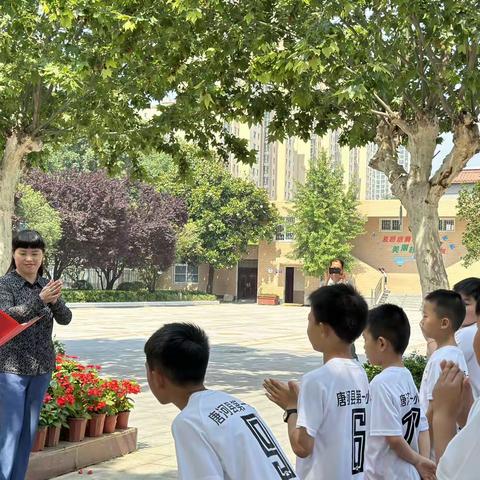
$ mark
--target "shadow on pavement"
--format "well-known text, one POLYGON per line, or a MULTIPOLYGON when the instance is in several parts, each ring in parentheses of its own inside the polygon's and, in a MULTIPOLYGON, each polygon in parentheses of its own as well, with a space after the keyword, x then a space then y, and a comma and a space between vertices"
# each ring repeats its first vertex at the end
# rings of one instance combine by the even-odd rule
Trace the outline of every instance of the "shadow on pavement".
MULTIPOLYGON (((220 344, 212 346, 209 367, 207 373, 207 384, 234 394, 250 392, 260 390, 264 377, 272 377, 286 381, 291 379, 298 380, 305 373, 322 365, 322 355, 314 352, 308 355, 296 355, 279 351, 271 352, 259 349, 231 344, 220 344)), ((144 343, 143 339, 125 339, 119 340, 89 339, 87 340, 68 340, 64 342, 68 354, 79 356, 83 362, 103 365, 103 374, 124 377, 136 377, 143 387, 147 386, 145 367, 145 357, 143 351, 144 343)))

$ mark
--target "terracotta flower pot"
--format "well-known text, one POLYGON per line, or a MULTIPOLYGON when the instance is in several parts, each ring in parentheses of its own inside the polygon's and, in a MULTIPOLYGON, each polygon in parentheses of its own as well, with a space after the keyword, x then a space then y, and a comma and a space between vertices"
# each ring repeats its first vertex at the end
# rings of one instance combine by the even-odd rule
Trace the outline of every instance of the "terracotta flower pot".
POLYGON ((129 420, 130 411, 119 412, 117 419, 117 423, 116 428, 119 429, 127 429, 129 420))
POLYGON ((109 416, 107 414, 105 421, 103 433, 114 433, 115 431, 117 420, 117 415, 113 415, 109 416))
POLYGON ((47 447, 54 447, 58 445, 60 440, 60 437, 61 427, 50 426, 47 430, 46 440, 45 445, 47 447))
POLYGON ((87 419, 83 418, 69 418, 68 421, 69 428, 67 441, 72 442, 79 442, 83 440, 85 436, 86 427, 87 423, 87 419))
POLYGON ((92 419, 88 420, 87 427, 86 435, 89 437, 98 437, 103 434, 106 415, 105 413, 97 413, 92 415, 92 419))
POLYGON ((42 451, 44 449, 45 445, 46 438, 47 432, 47 428, 46 426, 44 427, 38 427, 35 440, 31 451, 34 452, 42 451))

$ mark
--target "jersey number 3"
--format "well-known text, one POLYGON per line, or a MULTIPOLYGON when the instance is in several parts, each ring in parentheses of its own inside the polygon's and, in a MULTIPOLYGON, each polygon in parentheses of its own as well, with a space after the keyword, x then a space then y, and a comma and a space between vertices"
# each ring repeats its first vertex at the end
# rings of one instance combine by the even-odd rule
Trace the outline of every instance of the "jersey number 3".
POLYGON ((366 417, 365 408, 356 408, 352 410, 352 474, 354 475, 364 471, 364 461, 366 438, 366 417))

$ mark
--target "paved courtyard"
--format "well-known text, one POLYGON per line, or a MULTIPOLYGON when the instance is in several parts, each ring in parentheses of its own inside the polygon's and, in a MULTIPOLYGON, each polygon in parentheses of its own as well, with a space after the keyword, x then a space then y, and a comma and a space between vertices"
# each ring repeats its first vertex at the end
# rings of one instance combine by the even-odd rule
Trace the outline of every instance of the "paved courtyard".
MULTIPOLYGON (((262 306, 251 304, 222 304, 216 305, 169 307, 113 308, 91 308, 73 309, 74 320, 69 327, 56 327, 56 337, 65 343, 69 354, 78 356, 86 362, 104 365, 104 374, 138 378, 144 391, 136 398, 136 407, 131 416, 131 425, 139 428, 138 452, 92 467, 93 473, 89 478, 106 480, 115 479, 130 480, 177 479, 174 445, 169 426, 178 411, 172 406, 160 406, 148 390, 144 366, 143 345, 148 336, 165 323, 183 321, 199 323, 208 333, 212 344, 211 360, 207 376, 207 387, 227 391, 254 405, 272 429, 288 454, 293 459, 280 409, 266 400, 261 384, 265 377, 270 376, 284 380, 299 379, 303 373, 322 365, 322 356, 312 351, 306 335, 308 307, 262 306)), ((424 353, 424 341, 418 325, 420 318, 418 306, 405 306, 412 324, 412 335, 409 350, 424 353)), ((80 478, 77 472, 59 477, 63 480, 80 478)), ((356 347, 363 360, 363 340, 358 340, 356 347)))

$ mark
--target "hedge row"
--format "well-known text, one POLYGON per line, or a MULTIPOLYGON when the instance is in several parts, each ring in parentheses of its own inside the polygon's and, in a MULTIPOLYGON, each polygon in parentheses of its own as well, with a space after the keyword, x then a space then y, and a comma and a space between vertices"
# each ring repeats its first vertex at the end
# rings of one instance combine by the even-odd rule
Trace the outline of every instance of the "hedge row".
MULTIPOLYGON (((425 356, 413 353, 403 358, 404 365, 411 373, 415 383, 418 389, 419 389, 425 367, 427 362, 427 358, 425 356)), ((379 366, 374 366, 367 362, 364 365, 369 381, 371 381, 382 370, 379 366)))
POLYGON ((215 295, 207 294, 203 292, 191 291, 184 291, 162 290, 151 292, 144 290, 139 291, 99 290, 69 290, 67 289, 62 292, 63 299, 67 302, 134 302, 157 301, 189 301, 212 300, 216 300, 215 295))

